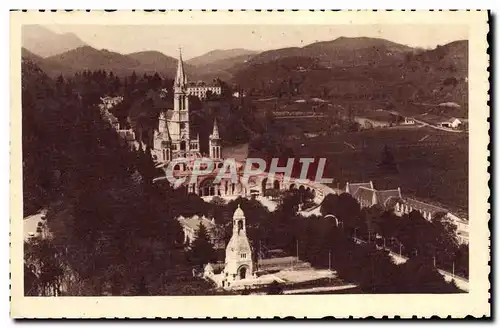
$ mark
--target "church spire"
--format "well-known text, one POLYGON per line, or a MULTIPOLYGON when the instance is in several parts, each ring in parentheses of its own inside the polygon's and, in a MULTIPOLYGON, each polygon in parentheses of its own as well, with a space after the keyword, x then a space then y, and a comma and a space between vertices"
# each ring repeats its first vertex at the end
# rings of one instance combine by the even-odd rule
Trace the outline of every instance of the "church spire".
POLYGON ((183 87, 187 83, 186 76, 184 70, 183 64, 182 55, 181 49, 179 49, 179 57, 178 62, 176 75, 175 80, 175 86, 178 87, 183 87))
POLYGON ((213 131, 211 135, 211 138, 214 139, 220 139, 218 127, 217 121, 216 117, 214 121, 213 131))

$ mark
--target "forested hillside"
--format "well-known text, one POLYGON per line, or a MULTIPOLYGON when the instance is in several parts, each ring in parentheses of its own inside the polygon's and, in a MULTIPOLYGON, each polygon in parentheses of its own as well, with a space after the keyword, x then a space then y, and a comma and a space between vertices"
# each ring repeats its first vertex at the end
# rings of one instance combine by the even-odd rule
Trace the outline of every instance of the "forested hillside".
POLYGON ((395 48, 399 51, 391 50, 386 44, 356 49, 349 43, 350 47, 342 48, 343 52, 334 47, 335 43, 310 45, 315 51, 306 51, 302 48, 290 48, 266 52, 258 55, 244 65, 233 67, 233 82, 248 91, 250 95, 261 96, 273 96, 282 98, 293 97, 323 97, 337 102, 368 101, 394 106, 406 104, 428 104, 437 105, 441 103, 453 102, 461 106, 460 117, 466 117, 468 108, 468 86, 467 82, 468 52, 467 41, 457 41, 428 51, 403 51, 405 47, 395 48), (343 60, 344 56, 353 60, 343 60), (331 49, 337 49, 336 53, 331 49))
MULTIPOLYGON (((161 290, 168 294, 176 291, 165 291, 171 281, 185 272, 181 270, 174 274, 171 270, 176 266, 187 268, 186 258, 182 249, 182 233, 177 222, 173 217, 189 209, 186 192, 151 185, 154 169, 148 149, 132 152, 122 143, 115 130, 102 119, 97 105, 102 94, 114 94, 115 78, 102 72, 86 72, 67 81, 61 77, 54 81, 32 62, 23 60, 22 69, 23 150, 23 175, 24 217, 42 208, 47 209, 46 226, 53 236, 51 240, 35 240, 25 245, 25 260, 26 294, 31 295, 43 295, 49 285, 59 289, 63 283, 69 295, 145 295, 161 290), (33 279, 35 271, 39 278, 33 279)), ((182 288, 182 283, 177 283, 174 288, 182 288)))

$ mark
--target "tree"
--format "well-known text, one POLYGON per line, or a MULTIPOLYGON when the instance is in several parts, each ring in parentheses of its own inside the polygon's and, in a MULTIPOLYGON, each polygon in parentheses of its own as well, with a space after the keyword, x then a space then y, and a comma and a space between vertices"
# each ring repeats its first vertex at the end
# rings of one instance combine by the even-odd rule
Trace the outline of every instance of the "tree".
POLYGON ((385 145, 382 151, 381 160, 379 164, 377 165, 384 171, 390 173, 396 173, 399 171, 398 170, 394 155, 393 156, 392 152, 387 145, 385 145))
POLYGON ((215 260, 215 251, 209 237, 208 232, 205 226, 204 226, 201 221, 195 235, 195 239, 191 243, 191 248, 189 252, 188 256, 190 263, 196 266, 202 266, 210 262, 215 260))
POLYGON ((342 221, 345 227, 350 230, 360 226, 360 220, 359 222, 360 212, 360 208, 359 204, 350 194, 346 193, 342 193, 341 195, 330 194, 326 196, 321 205, 321 212, 323 216, 329 214, 333 214, 340 221, 342 221))
POLYGON ((24 244, 25 254, 25 265, 29 270, 25 274, 25 278, 29 279, 25 283, 31 287, 25 291, 29 294, 37 293, 42 296, 56 296, 60 294, 60 284, 63 274, 63 265, 56 249, 49 239, 43 239, 38 237, 34 237, 24 244))
POLYGON ((268 286, 267 290, 267 294, 270 295, 278 295, 283 294, 283 287, 275 280, 268 286))

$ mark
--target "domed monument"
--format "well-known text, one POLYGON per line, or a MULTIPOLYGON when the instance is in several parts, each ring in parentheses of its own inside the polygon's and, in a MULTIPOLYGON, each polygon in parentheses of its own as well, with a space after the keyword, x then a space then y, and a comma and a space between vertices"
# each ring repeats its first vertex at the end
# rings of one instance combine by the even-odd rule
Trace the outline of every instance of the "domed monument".
POLYGON ((223 273, 223 286, 230 286, 232 282, 245 279, 252 278, 253 272, 252 252, 248 238, 246 234, 246 219, 243 211, 238 204, 238 207, 234 213, 233 218, 233 229, 232 236, 227 246, 226 250, 225 265, 223 273))

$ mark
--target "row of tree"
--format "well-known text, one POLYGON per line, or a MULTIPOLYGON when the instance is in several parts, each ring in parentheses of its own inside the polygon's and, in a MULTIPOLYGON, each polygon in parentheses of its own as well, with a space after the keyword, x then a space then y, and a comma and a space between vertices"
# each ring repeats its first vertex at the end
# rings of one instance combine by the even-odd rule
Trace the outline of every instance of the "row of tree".
MULTIPOLYGON (((362 292, 371 293, 443 293, 460 292, 454 284, 446 283, 428 256, 428 252, 422 251, 418 256, 414 254, 405 264, 399 265, 394 264, 388 252, 377 247, 376 243, 357 244, 352 237, 355 232, 358 237, 368 240, 369 224, 356 201, 348 195, 337 196, 336 200, 328 199, 323 205, 324 210, 333 209, 338 220, 321 217, 303 217, 297 214, 298 206, 301 202, 301 198, 298 191, 283 194, 277 211, 271 212, 255 199, 239 198, 226 204, 220 200, 216 200, 204 208, 206 215, 214 214, 221 229, 218 233, 227 242, 231 235, 232 223, 231 216, 239 203, 245 213, 247 225, 247 232, 253 251, 253 259, 256 263, 259 257, 265 257, 268 249, 282 249, 289 254, 298 256, 301 260, 309 262, 316 268, 333 268, 343 280, 358 284, 362 292), (352 216, 353 212, 359 216, 352 216)), ((211 261, 224 261, 223 253, 217 254, 210 242, 211 238, 208 231, 200 225, 196 238, 191 244, 192 264, 200 267, 211 261)), ((415 236, 408 232, 407 238, 417 239, 422 234, 416 230, 415 236)), ((409 225, 406 230, 416 229, 408 220, 400 223, 409 225)), ((414 247, 419 247, 423 245, 421 240, 414 247)), ((412 245, 410 241, 402 238, 408 245, 412 245)), ((372 233, 374 239, 377 233, 374 229, 372 233)), ((456 270, 459 274, 458 260, 456 270)), ((441 263, 438 256, 437 265, 441 263)))
POLYGON ((322 203, 321 209, 322 215, 333 214, 341 222, 344 229, 348 235, 355 236, 391 249, 395 252, 410 257, 418 257, 430 263, 450 272, 454 270, 456 274, 468 277, 468 246, 458 243, 456 236, 456 225, 447 218, 445 213, 439 213, 430 221, 426 220, 419 212, 413 211, 400 217, 395 215, 393 211, 385 209, 377 205, 367 208, 360 209, 359 203, 347 193, 339 195, 328 195, 322 203))

